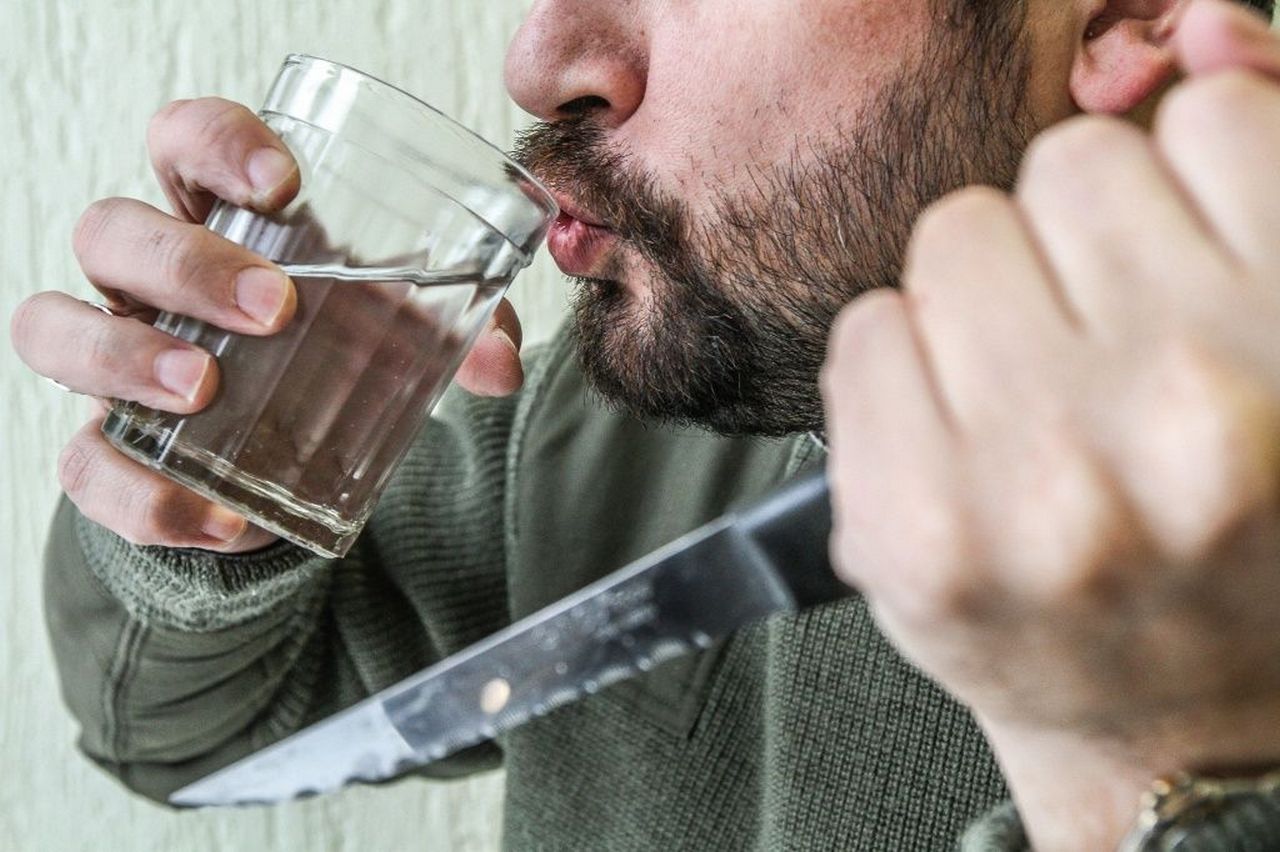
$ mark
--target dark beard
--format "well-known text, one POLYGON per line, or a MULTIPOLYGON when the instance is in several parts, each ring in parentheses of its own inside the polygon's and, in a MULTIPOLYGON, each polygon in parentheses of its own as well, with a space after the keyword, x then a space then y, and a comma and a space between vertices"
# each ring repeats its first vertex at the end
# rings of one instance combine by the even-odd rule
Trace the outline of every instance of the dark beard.
POLYGON ((572 304, 580 364, 590 384, 614 406, 636 416, 697 425, 722 433, 773 436, 823 429, 823 411, 817 383, 831 323, 844 304, 871 288, 897 285, 912 224, 925 206, 953 189, 979 182, 1009 188, 1031 131, 1022 96, 1030 65, 1020 39, 1021 21, 1009 14, 1000 27, 952 18, 939 26, 920 60, 887 88, 873 105, 830 139, 798 146, 789 162, 751 171, 750 192, 717 198, 712 221, 696 221, 683 201, 659 190, 655 181, 609 149, 607 138, 588 113, 552 124, 537 124, 521 137, 514 156, 532 172, 604 220, 660 274, 642 300, 609 279, 580 279, 572 304))

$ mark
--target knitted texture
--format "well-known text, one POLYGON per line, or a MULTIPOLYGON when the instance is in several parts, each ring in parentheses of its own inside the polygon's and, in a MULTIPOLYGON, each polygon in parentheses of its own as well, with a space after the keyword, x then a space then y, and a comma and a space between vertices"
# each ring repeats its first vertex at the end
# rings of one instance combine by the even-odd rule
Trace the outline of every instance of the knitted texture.
MULTIPOLYGON (((323 560, 286 544, 241 557, 131 546, 62 505, 50 544, 46 572, 50 632, 68 705, 82 726, 81 749, 132 789, 162 802, 170 791, 395 682, 672 539, 741 501, 754 499, 824 455, 808 435, 782 441, 727 438, 627 420, 589 398, 563 336, 528 367, 526 390, 515 399, 493 400, 454 394, 416 444, 348 557, 323 560)), ((977 727, 964 709, 898 655, 879 632, 864 600, 854 599, 750 626, 706 652, 670 662, 462 754, 420 769, 421 776, 449 777, 506 764, 505 845, 512 850, 927 850, 952 848, 974 820, 964 850, 1022 850, 1026 842, 1010 806, 987 814, 1007 796, 1000 775, 977 727)), ((423 848, 433 848, 430 826, 423 826, 423 848)))
MULTIPOLYGON (((502 739, 508 777, 504 836, 510 849, 708 850, 944 849, 953 847, 965 826, 1005 796, 1000 774, 969 715, 898 655, 878 631, 863 601, 853 600, 752 626, 706 653, 669 664, 517 730, 502 739)), ((584 405, 582 383, 565 350, 554 349, 519 436, 521 481, 514 483, 511 595, 517 616, 590 579, 591 573, 622 564, 741 501, 751 499, 824 456, 809 435, 785 441, 730 441, 703 434, 644 426, 584 405), (552 576, 575 578, 558 587, 552 576)))
POLYGON ((989 812, 984 819, 976 823, 965 832, 961 844, 961 852, 1030 852, 1030 845, 1023 826, 1016 810, 1011 802, 1004 802, 989 812))
POLYGON ((224 556, 206 551, 134 546, 82 516, 76 520, 76 536, 97 579, 140 622, 194 632, 209 632, 262 617, 300 593, 304 584, 322 582, 326 566, 310 552, 285 542, 247 556, 224 556))
MULTIPOLYGON (((320 559, 287 544, 239 557, 131 546, 63 505, 47 562, 51 635, 69 705, 82 724, 81 749, 137 792, 162 801, 173 789, 342 708, 473 642, 745 500, 756 498, 824 454, 808 435, 784 441, 735 439, 629 421, 589 399, 564 336, 529 365, 525 393, 507 401, 453 395, 401 466, 365 532, 345 559, 320 559)), ((953 846, 965 826, 1005 796, 999 774, 968 714, 898 656, 879 633, 861 599, 751 626, 709 652, 671 662, 466 753, 425 767, 419 774, 445 777, 507 764, 505 844, 515 850, 941 849, 953 846)))
MULTIPOLYGON (((252 555, 229 556, 200 551, 134 546, 80 515, 65 500, 59 511, 46 557, 46 600, 51 639, 67 703, 82 724, 81 748, 96 762, 141 794, 160 800, 181 785, 357 701, 509 624, 506 602, 502 511, 508 440, 517 400, 484 400, 455 392, 446 399, 391 481, 372 520, 345 559, 326 559, 284 542, 252 555)), ((426 768, 420 774, 446 777, 498 765, 498 750, 490 744, 426 768)))

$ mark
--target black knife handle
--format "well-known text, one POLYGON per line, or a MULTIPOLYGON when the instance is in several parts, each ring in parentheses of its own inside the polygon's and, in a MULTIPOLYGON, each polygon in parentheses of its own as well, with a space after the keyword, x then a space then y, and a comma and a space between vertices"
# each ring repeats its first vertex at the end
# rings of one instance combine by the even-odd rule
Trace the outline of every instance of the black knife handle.
POLYGON ((828 480, 824 469, 797 477, 758 502, 736 512, 735 524, 771 562, 795 598, 799 609, 850 596, 852 590, 836 578, 831 567, 828 544, 832 529, 832 518, 828 480))

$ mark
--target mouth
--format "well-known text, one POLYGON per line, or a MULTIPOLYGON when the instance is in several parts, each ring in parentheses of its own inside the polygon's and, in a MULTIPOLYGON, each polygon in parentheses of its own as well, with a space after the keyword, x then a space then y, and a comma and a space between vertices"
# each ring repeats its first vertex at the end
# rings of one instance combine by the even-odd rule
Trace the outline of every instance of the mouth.
POLYGON ((557 202, 562 212, 553 224, 547 238, 548 249, 559 268, 567 275, 583 278, 597 277, 607 252, 616 242, 616 233, 602 221, 576 206, 572 199, 555 192, 557 202))

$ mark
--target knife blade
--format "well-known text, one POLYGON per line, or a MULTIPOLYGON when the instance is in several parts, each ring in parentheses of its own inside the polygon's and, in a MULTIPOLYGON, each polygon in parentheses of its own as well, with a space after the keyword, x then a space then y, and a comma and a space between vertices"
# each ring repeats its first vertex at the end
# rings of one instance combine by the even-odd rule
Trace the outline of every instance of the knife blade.
POLYGON ((351 783, 383 781, 479 743, 675 657, 706 648, 743 626, 767 616, 833 601, 851 592, 833 576, 826 551, 832 517, 824 472, 799 477, 750 507, 729 513, 464 650, 336 714, 171 794, 170 802, 184 807, 265 804, 334 791, 351 783))

